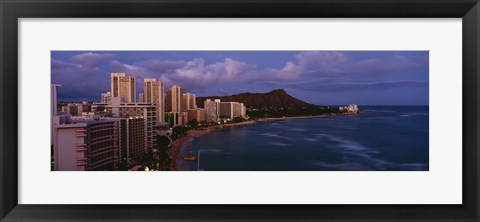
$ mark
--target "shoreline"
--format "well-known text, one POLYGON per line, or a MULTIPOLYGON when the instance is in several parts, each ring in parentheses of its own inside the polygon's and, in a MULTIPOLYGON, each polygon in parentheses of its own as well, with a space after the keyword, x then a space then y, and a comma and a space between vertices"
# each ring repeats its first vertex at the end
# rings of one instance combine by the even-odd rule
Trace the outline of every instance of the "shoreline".
POLYGON ((205 129, 193 130, 187 132, 187 134, 172 143, 170 148, 173 152, 172 159, 172 171, 185 171, 186 169, 181 166, 177 160, 184 145, 188 141, 192 138, 201 136, 206 134, 218 128, 230 127, 250 125, 258 123, 267 122, 278 121, 290 119, 318 118, 322 117, 337 116, 330 114, 321 114, 323 115, 307 116, 285 117, 273 117, 259 118, 236 123, 230 123, 222 125, 215 125, 209 126, 205 129))

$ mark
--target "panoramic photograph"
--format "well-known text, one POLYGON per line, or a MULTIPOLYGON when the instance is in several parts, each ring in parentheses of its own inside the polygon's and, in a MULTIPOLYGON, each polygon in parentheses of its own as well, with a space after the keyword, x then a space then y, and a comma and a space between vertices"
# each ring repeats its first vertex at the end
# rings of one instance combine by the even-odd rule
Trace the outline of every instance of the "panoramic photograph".
POLYGON ((429 171, 429 51, 97 51, 51 51, 51 171, 292 171, 429 171))

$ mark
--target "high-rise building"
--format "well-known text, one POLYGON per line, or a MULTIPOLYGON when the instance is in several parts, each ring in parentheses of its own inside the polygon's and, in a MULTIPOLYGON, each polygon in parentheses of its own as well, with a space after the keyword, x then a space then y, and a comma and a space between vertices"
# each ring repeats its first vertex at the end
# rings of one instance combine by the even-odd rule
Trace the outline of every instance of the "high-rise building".
POLYGON ((147 103, 154 104, 156 107, 156 117, 157 121, 161 122, 165 122, 165 102, 164 83, 156 80, 155 78, 145 78, 144 81, 144 102, 147 103))
POLYGON ((219 112, 219 116, 222 118, 226 118, 233 119, 234 117, 234 109, 233 102, 220 102, 219 107, 220 107, 219 112))
POLYGON ((112 96, 111 92, 107 92, 105 93, 101 93, 101 103, 109 103, 110 101, 110 99, 112 96))
POLYGON ((118 121, 108 120, 102 120, 100 121, 91 121, 66 124, 56 124, 54 127, 54 170, 61 171, 85 171, 108 170, 115 170, 118 166, 118 121))
POLYGON ((232 102, 233 106, 233 118, 239 117, 243 117, 241 116, 242 104, 237 102, 236 102, 232 102))
POLYGON ((219 105, 218 111, 219 117, 227 118, 229 119, 233 119, 237 117, 246 118, 246 108, 243 103, 235 102, 220 102, 219 105))
POLYGON ((146 153, 145 150, 145 126, 143 117, 110 117, 102 119, 110 120, 114 120, 119 122, 118 144, 119 150, 118 154, 120 162, 127 165, 131 164, 140 163, 140 162, 146 153))
POLYGON ((169 90, 168 88, 167 95, 165 101, 165 111, 168 112, 179 113, 183 111, 182 102, 183 98, 182 97, 183 93, 183 89, 179 86, 177 85, 173 85, 169 90))
POLYGON ((111 91, 112 97, 118 97, 122 98, 122 101, 127 102, 133 103, 136 102, 136 93, 135 78, 130 76, 126 76, 125 73, 111 73, 111 91))
POLYGON ((241 105, 241 116, 242 118, 246 118, 246 105, 245 107, 244 103, 240 103, 241 105))
POLYGON ((98 106, 105 106, 106 112, 110 115, 115 117, 131 118, 140 117, 144 119, 144 128, 145 132, 144 136, 145 140, 145 152, 149 152, 156 147, 156 141, 154 137, 154 128, 157 122, 156 117, 156 106, 154 105, 142 103, 128 103, 120 102, 120 98, 112 98, 111 104, 95 104, 98 106))
POLYGON ((196 103, 196 95, 194 94, 188 93, 184 93, 182 97, 182 103, 183 111, 184 111, 197 108, 196 103))
POLYGON ((51 144, 53 144, 53 117, 56 116, 57 116, 58 109, 57 94, 57 88, 61 86, 62 85, 55 84, 51 84, 51 101, 50 99, 51 105, 51 117, 50 115, 51 124, 50 129, 51 127, 51 144))
POLYGON ((219 112, 220 108, 219 107, 220 101, 219 99, 215 99, 213 102, 211 99, 208 99, 204 101, 204 107, 206 114, 206 121, 209 122, 218 122, 219 120, 219 112))
POLYGON ((144 93, 139 93, 138 98, 139 103, 144 103, 145 101, 144 97, 144 93))

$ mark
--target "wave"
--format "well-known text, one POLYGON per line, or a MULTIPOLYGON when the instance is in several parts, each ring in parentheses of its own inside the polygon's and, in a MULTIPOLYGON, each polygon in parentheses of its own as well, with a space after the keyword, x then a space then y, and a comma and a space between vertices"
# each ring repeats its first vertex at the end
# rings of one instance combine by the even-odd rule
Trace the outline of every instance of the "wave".
POLYGON ((279 146, 284 146, 282 147, 290 146, 290 144, 283 143, 277 142, 269 142, 270 145, 279 146))
POLYGON ((279 133, 263 133, 258 135, 269 137, 281 138, 282 137, 277 134, 279 133))
POLYGON ((308 161, 312 164, 325 168, 335 170, 349 170, 356 171, 379 170, 397 169, 400 170, 428 170, 428 164, 420 163, 396 163, 384 160, 374 157, 374 155, 381 153, 376 150, 365 146, 356 141, 350 140, 327 134, 316 134, 317 138, 323 138, 336 144, 326 147, 328 147, 335 152, 341 153, 341 158, 343 162, 339 163, 330 163, 316 160, 314 161, 308 161))
POLYGON ((399 111, 387 110, 379 110, 367 109, 363 109, 364 111, 369 112, 373 112, 388 113, 395 113, 399 111))

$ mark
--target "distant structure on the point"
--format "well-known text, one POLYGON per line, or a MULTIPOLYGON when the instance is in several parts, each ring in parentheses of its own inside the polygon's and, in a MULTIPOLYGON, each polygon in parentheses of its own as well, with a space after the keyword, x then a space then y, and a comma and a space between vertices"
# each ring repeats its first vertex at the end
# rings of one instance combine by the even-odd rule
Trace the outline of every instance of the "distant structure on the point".
POLYGON ((340 111, 343 111, 349 113, 354 114, 358 113, 359 110, 357 105, 355 104, 351 104, 351 105, 340 107, 339 108, 340 111))

